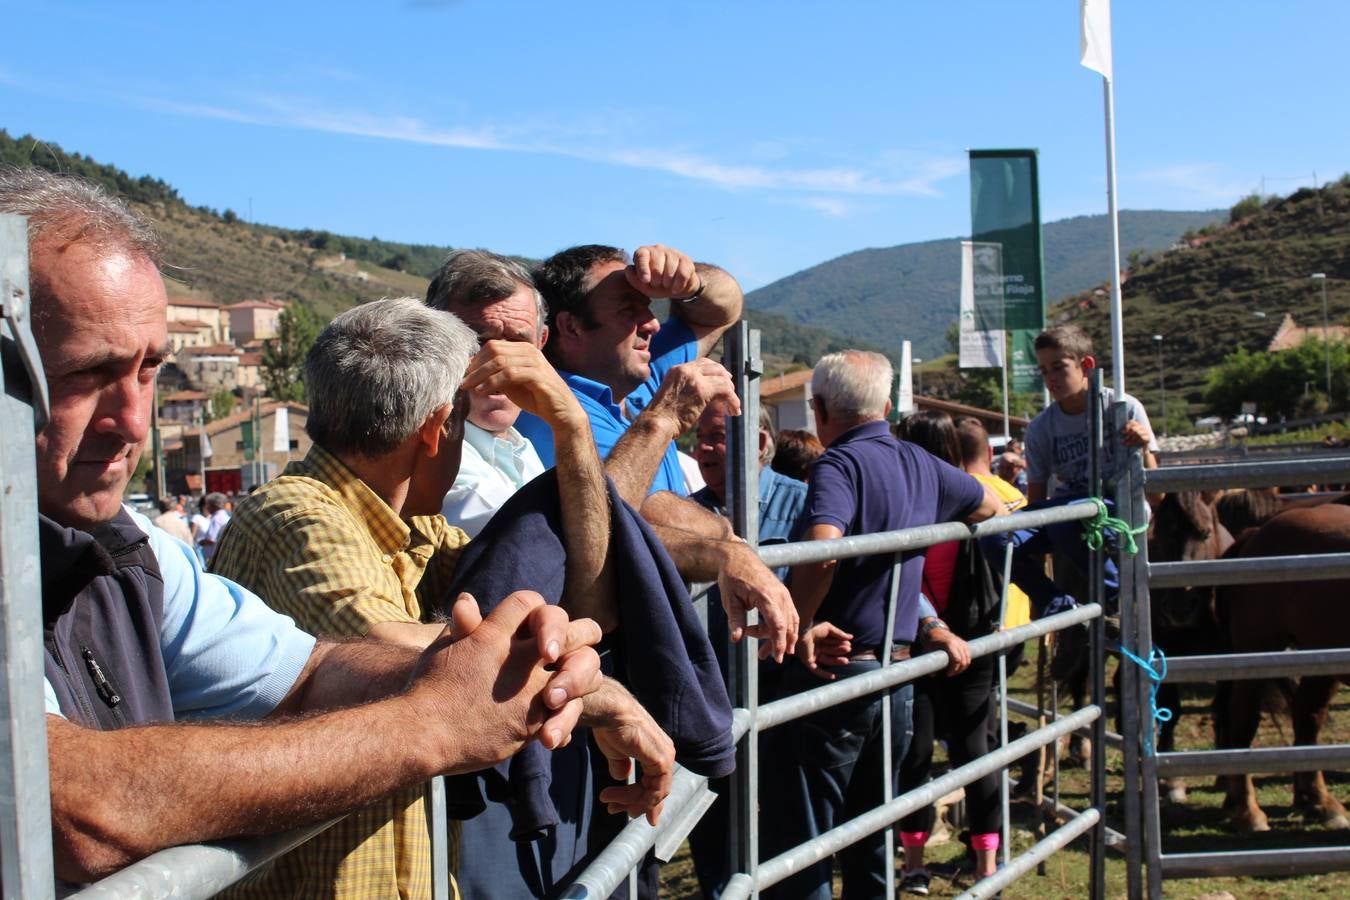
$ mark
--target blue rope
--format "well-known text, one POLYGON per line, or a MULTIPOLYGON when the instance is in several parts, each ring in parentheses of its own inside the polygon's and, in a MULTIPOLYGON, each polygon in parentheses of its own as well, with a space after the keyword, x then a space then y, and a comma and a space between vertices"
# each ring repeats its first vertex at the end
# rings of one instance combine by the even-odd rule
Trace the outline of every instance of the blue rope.
POLYGON ((1169 722, 1174 716, 1173 711, 1165 707, 1159 708, 1157 701, 1158 690, 1167 673, 1167 663, 1165 655, 1160 648, 1154 647, 1147 661, 1122 646, 1118 646, 1119 653, 1142 669, 1152 684, 1149 697, 1152 718, 1144 735, 1144 751, 1147 756, 1154 756, 1154 721, 1161 723, 1169 722))

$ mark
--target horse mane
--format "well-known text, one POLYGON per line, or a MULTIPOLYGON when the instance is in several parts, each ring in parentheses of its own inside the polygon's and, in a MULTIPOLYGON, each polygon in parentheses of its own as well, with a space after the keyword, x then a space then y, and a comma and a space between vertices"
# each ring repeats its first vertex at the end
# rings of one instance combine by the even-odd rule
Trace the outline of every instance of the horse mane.
POLYGON ((1248 490, 1229 491, 1218 500, 1215 508, 1220 520, 1230 533, 1235 536, 1249 528, 1261 524, 1273 516, 1280 508, 1280 501, 1275 495, 1267 491, 1248 490))
POLYGON ((1168 493, 1157 510, 1157 520, 1167 520, 1170 514, 1178 515, 1180 520, 1177 524, 1182 525, 1189 529, 1190 533, 1198 537, 1208 536, 1213 529, 1213 519, 1209 512, 1209 506, 1202 492, 1196 491, 1174 491, 1168 493))

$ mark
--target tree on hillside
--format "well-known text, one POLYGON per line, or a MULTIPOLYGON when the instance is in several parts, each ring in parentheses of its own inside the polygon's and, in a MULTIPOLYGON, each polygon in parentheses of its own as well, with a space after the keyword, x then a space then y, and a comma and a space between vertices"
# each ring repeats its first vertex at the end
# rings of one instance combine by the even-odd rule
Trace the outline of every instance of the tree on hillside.
POLYGON ((1273 353, 1240 349, 1225 356, 1222 363, 1211 370, 1205 392, 1205 400, 1214 413, 1228 417, 1237 414, 1243 402, 1254 402, 1260 413, 1272 417, 1283 415, 1291 417, 1313 413, 1329 402, 1331 409, 1345 409, 1350 388, 1350 344, 1334 339, 1329 346, 1332 378, 1330 399, 1325 396, 1326 357, 1321 339, 1309 336, 1298 348, 1273 353))
POLYGON ((306 305, 294 303, 279 315, 278 336, 265 343, 262 361, 262 378, 268 395, 274 399, 304 402, 305 396, 302 368, 306 356, 322 327, 317 317, 306 305))
POLYGON ((233 392, 226 388, 222 388, 210 396, 206 411, 206 421, 211 422, 225 418, 233 412, 239 401, 233 392))

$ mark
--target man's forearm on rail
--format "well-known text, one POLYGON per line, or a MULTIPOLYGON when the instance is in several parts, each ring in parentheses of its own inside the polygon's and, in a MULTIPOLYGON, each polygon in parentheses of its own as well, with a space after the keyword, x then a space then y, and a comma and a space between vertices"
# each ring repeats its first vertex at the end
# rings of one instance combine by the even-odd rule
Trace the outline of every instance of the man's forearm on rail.
POLYGON ((554 435, 563 535, 567 553, 563 604, 572 617, 588 617, 596 620, 604 632, 612 631, 619 623, 610 556, 611 509, 604 469, 599 459, 588 420, 578 407, 579 421, 554 428, 554 435))

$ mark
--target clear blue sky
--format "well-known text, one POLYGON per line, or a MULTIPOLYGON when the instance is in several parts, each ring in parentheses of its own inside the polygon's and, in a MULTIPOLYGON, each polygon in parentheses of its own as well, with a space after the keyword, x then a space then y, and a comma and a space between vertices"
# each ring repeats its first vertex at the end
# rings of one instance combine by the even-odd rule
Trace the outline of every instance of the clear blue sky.
MULTIPOLYGON (((50 140, 132 172, 165 178, 191 203, 231 209, 261 222, 422 243, 475 246, 538 257, 577 242, 668 243, 729 268, 750 289, 851 250, 962 235, 969 231, 966 148, 1035 147, 1041 151, 1044 220, 1106 211, 1101 77, 1079 66, 1077 0, 913 0, 906 2, 513 3, 502 0, 294 3, 0 2, 6 49, 0 57, 0 127, 50 140)), ((1229 205, 1261 185, 1279 194, 1350 171, 1350 126, 1344 58, 1350 6, 1342 0, 1116 0, 1114 22, 1120 203, 1122 208, 1198 209, 1229 205)))

